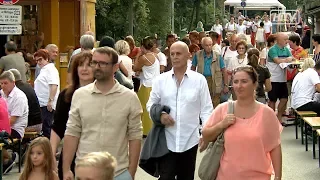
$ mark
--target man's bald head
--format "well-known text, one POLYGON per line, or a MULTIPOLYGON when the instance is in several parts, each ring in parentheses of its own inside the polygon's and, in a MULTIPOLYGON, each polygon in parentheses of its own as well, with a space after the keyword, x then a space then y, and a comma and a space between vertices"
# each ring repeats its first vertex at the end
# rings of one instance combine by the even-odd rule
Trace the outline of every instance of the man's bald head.
POLYGON ((189 49, 187 44, 181 41, 176 41, 178 42, 173 43, 170 48, 170 55, 172 63, 172 67, 176 69, 180 69, 181 70, 187 67, 187 63, 190 57, 189 49))
POLYGON ((277 43, 280 47, 285 47, 287 44, 287 42, 289 38, 287 34, 282 32, 278 32, 280 33, 277 33, 276 37, 277 43))
POLYGON ((170 48, 171 49, 173 47, 178 47, 183 49, 183 52, 189 52, 189 49, 187 44, 181 41, 176 41, 178 42, 173 43, 170 48))
POLYGON ((239 41, 238 35, 237 34, 233 34, 232 36, 231 34, 230 40, 230 44, 233 49, 236 49, 236 46, 239 41))

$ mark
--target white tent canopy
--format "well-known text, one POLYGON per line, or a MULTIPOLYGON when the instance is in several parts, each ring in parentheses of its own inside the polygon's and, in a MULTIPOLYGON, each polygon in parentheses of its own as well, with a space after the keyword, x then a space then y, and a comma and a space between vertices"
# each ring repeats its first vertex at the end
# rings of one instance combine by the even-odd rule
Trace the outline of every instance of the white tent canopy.
MULTIPOLYGON (((282 4, 277 0, 246 0, 246 5, 245 9, 268 9, 276 7, 279 8, 285 9, 285 6, 282 4)), ((226 0, 224 3, 225 7, 227 5, 232 6, 236 8, 242 8, 241 4, 241 0, 226 0)))

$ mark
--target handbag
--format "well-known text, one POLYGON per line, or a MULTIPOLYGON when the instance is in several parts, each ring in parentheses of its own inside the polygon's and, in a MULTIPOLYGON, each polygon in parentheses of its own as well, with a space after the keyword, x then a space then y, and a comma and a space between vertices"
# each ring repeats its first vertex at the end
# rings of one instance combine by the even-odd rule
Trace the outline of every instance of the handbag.
MULTIPOLYGON (((220 165, 220 161, 223 153, 224 151, 224 136, 225 128, 217 138, 215 142, 210 142, 200 163, 198 174, 201 180, 215 180, 217 176, 220 165)), ((228 114, 233 114, 234 112, 234 102, 229 100, 228 105, 228 114)))
POLYGON ((128 88, 129 89, 133 89, 133 85, 123 73, 119 70, 118 69, 115 73, 115 79, 122 85, 128 88))

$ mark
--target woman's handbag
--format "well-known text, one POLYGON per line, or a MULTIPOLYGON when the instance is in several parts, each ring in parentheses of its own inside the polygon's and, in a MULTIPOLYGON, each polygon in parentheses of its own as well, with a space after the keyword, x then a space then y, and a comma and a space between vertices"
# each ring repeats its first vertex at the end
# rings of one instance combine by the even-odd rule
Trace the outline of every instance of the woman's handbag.
MULTIPOLYGON (((224 129, 222 132, 217 138, 215 142, 210 142, 206 151, 202 159, 199 167, 198 174, 201 180, 215 180, 217 176, 220 165, 220 161, 223 153, 224 151, 224 129)), ((234 102, 229 100, 228 105, 228 114, 233 114, 234 112, 234 102)))

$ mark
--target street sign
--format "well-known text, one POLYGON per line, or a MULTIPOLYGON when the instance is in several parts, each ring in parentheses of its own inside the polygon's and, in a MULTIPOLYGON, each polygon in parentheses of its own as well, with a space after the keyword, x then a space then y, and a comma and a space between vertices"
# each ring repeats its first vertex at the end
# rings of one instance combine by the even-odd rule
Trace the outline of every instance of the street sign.
POLYGON ((15 6, 5 5, 0 5, 0 24, 21 24, 22 18, 22 6, 14 5, 15 6))
POLYGON ((246 2, 244 1, 243 1, 239 4, 243 7, 245 7, 246 6, 246 2))
POLYGON ((22 26, 20 25, 0 25, 0 35, 21 35, 22 33, 22 26))
POLYGON ((0 0, 0 4, 7 5, 11 5, 15 4, 20 0, 0 0))

